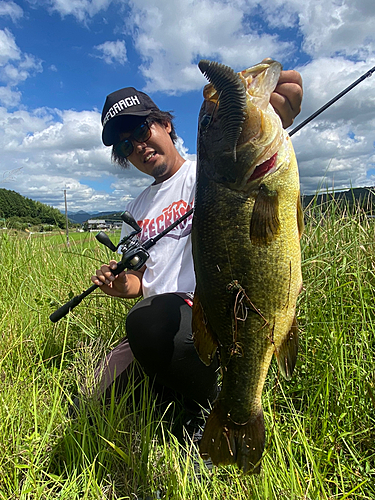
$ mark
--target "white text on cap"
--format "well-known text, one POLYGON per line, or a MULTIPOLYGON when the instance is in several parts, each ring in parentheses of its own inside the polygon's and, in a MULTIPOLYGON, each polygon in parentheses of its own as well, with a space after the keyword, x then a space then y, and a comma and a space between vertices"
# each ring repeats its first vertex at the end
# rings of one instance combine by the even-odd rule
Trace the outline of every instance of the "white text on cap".
POLYGON ((104 118, 103 123, 103 128, 107 122, 112 118, 118 114, 122 110, 135 105, 139 105, 141 104, 139 100, 137 95, 133 95, 135 96, 130 96, 115 103, 108 111, 104 118))

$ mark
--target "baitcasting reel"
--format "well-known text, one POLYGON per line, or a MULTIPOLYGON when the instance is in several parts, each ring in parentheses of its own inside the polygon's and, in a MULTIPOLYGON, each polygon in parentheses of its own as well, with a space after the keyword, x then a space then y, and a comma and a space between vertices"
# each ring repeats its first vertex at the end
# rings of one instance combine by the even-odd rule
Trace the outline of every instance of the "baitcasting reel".
MULTIPOLYGON (((96 235, 96 239, 112 251, 115 252, 122 246, 122 259, 117 264, 117 268, 111 272, 116 276, 126 269, 131 270, 140 270, 149 257, 148 249, 157 243, 156 242, 190 216, 193 212, 193 207, 168 227, 154 237, 149 239, 142 243, 138 237, 138 235, 142 230, 130 213, 126 211, 121 214, 122 220, 134 230, 122 239, 117 246, 113 244, 107 234, 101 231, 96 235)), ((57 322, 80 303, 84 298, 95 290, 99 285, 94 284, 82 293, 74 297, 54 312, 49 317, 52 322, 57 322)))

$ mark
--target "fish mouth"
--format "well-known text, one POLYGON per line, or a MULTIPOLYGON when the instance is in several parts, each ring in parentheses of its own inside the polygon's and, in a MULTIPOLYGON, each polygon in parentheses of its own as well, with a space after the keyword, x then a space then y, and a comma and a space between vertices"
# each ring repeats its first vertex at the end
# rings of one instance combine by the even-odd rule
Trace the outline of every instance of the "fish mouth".
POLYGON ((221 178, 234 189, 247 191, 253 182, 276 171, 275 156, 283 141, 285 136, 280 119, 270 104, 270 97, 277 84, 282 67, 279 62, 270 59, 237 73, 231 68, 223 64, 206 60, 201 60, 198 65, 200 70, 209 81, 205 87, 203 93, 206 105, 205 112, 200 120, 200 135, 204 136, 209 127, 220 129, 221 133, 210 135, 210 145, 220 144, 216 149, 221 150, 223 158, 231 157, 238 166, 234 169, 225 169, 223 165, 221 175, 215 174, 219 182, 221 178))

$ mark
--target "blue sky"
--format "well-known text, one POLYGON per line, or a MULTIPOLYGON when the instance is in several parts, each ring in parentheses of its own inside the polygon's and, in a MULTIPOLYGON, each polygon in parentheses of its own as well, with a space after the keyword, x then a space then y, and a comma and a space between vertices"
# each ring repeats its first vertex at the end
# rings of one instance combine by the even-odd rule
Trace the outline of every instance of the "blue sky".
MULTIPOLYGON (((304 98, 302 111, 295 124, 302 120, 375 65, 375 4, 373 0, 318 0, 302 2, 295 0, 234 0, 229 3, 221 0, 116 0, 34 0, 17 2, 0 0, 0 187, 17 191, 23 195, 63 209, 63 188, 67 186, 69 211, 123 210, 127 200, 136 196, 151 180, 134 169, 124 171, 110 163, 110 151, 101 144, 100 112, 107 94, 124 86, 132 86, 147 91, 161 109, 174 111, 180 150, 184 156, 195 158, 197 117, 202 100, 202 90, 205 80, 197 68, 197 62, 202 58, 220 61, 238 70, 251 66, 265 57, 272 57, 280 61, 285 69, 296 68, 303 74, 304 98)), ((365 81, 293 138, 300 169, 302 192, 310 193, 323 186, 341 189, 352 186, 374 185, 375 75, 365 81)))

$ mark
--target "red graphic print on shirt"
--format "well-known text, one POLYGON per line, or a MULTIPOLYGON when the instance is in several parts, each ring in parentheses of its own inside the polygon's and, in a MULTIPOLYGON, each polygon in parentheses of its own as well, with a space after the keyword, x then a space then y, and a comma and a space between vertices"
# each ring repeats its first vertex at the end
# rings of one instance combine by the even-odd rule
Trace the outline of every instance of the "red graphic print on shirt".
MULTIPOLYGON (((150 219, 138 220, 137 222, 142 229, 140 237, 141 241, 145 241, 150 238, 154 237, 168 227, 192 208, 193 202, 191 204, 187 204, 184 200, 179 200, 181 201, 175 202, 163 209, 161 214, 155 218, 150 219)), ((178 239, 191 233, 191 227, 192 215, 186 219, 169 233, 166 235, 178 239)))

